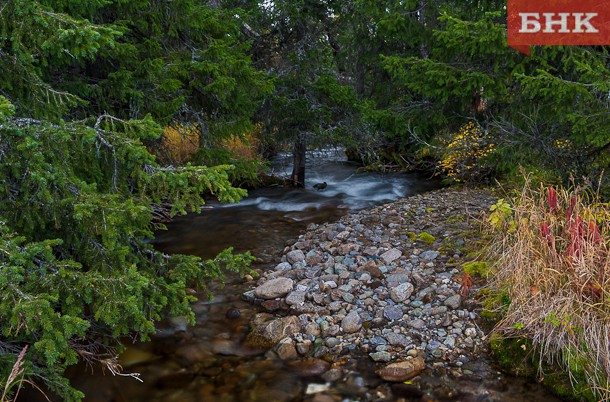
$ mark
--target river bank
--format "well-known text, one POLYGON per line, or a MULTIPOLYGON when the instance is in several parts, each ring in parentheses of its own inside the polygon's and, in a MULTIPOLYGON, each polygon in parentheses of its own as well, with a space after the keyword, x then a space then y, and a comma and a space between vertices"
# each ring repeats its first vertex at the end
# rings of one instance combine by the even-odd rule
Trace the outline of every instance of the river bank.
MULTIPOLYGON (((192 305, 197 324, 189 326, 179 317, 160 323, 152 342, 130 344, 120 358, 124 373, 139 373, 142 384, 130 377, 113 376, 99 368, 74 367, 70 382, 87 395, 86 401, 145 402, 214 402, 447 401, 557 401, 538 383, 500 373, 488 357, 486 334, 477 321, 480 308, 472 298, 478 284, 464 298, 460 293, 459 271, 466 258, 464 251, 483 211, 496 201, 487 191, 451 188, 429 191, 351 212, 324 208, 302 212, 265 210, 256 207, 272 203, 271 195, 255 195, 248 206, 209 209, 198 215, 180 217, 158 241, 157 246, 166 252, 195 254, 206 257, 229 245, 251 250, 259 258, 254 267, 262 276, 259 280, 228 277, 223 288, 213 283, 214 299, 202 291, 194 294, 200 299, 192 305)), ((284 197, 274 203, 281 207, 295 201, 284 197)), ((306 192, 299 195, 299 206, 313 196, 306 192)))
POLYGON ((471 296, 477 289, 465 286, 460 276, 462 263, 467 262, 465 247, 491 205, 497 200, 486 190, 448 188, 429 192, 346 215, 334 223, 311 225, 294 243, 285 249, 280 261, 272 270, 261 272, 262 278, 242 297, 266 311, 255 315, 250 321, 251 330, 245 342, 248 347, 272 347, 267 357, 296 362, 304 359, 314 366, 325 386, 305 390, 311 400, 320 401, 341 400, 340 384, 350 377, 347 362, 355 359, 368 361, 379 382, 374 389, 361 383, 358 400, 434 400, 441 399, 478 400, 520 400, 526 399, 554 400, 535 387, 523 395, 505 392, 507 379, 489 365, 485 331, 478 324, 481 308, 471 296), (437 387, 430 387, 430 379, 442 379, 437 387))

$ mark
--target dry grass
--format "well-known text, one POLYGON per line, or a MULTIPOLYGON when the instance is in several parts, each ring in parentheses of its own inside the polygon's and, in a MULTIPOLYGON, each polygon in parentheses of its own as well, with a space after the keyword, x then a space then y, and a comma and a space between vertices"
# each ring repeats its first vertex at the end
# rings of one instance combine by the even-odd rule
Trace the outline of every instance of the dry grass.
POLYGON ((610 347, 610 249, 609 204, 601 203, 596 195, 582 188, 569 191, 563 189, 543 188, 535 191, 528 182, 510 208, 496 208, 489 220, 494 228, 494 239, 490 259, 497 262, 497 271, 490 285, 498 291, 507 292, 511 302, 506 314, 495 330, 506 336, 527 336, 541 350, 541 359, 558 363, 569 373, 571 380, 583 375, 599 400, 609 401, 610 347))
POLYGON ((24 358, 29 346, 25 346, 18 355, 17 359, 13 365, 11 372, 5 381, 0 382, 0 387, 2 387, 2 393, 0 396, 0 402, 9 402, 17 400, 18 396, 23 384, 28 384, 41 393, 48 402, 50 400, 45 393, 35 384, 25 378, 26 372, 24 365, 24 358))

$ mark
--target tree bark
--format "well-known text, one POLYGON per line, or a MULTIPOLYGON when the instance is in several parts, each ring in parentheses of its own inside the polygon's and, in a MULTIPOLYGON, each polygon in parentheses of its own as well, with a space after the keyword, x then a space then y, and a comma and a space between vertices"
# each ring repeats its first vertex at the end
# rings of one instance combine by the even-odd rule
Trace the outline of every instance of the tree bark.
POLYGON ((304 141, 300 138, 295 141, 293 152, 293 170, 291 175, 291 179, 295 187, 304 187, 305 183, 305 177, 306 155, 306 145, 304 141))

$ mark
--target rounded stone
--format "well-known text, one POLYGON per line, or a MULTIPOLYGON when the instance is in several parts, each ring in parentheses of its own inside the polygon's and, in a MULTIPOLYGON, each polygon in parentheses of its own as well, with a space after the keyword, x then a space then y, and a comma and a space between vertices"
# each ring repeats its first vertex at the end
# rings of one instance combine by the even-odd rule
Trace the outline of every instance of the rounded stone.
POLYGON ((404 282, 395 287, 390 289, 390 297, 394 302, 398 303, 404 301, 410 297, 414 290, 414 286, 409 282, 404 282))
POLYGON ((294 282, 292 279, 286 278, 277 278, 268 281, 254 289, 254 294, 257 298, 264 299, 273 299, 278 297, 282 297, 288 294, 292 289, 294 282))
POLYGON ((415 358, 401 362, 393 363, 386 366, 377 372, 380 377, 386 381, 397 382, 404 382, 416 376, 425 369, 425 361, 420 357, 415 357, 415 358))
POLYGON ((287 261, 292 264, 299 262, 303 262, 305 260, 305 256, 302 250, 294 250, 287 253, 286 256, 287 261))
POLYGON ((352 311, 343 318, 341 322, 341 329, 346 333, 351 333, 356 332, 360 330, 362 326, 362 320, 357 311, 352 311))

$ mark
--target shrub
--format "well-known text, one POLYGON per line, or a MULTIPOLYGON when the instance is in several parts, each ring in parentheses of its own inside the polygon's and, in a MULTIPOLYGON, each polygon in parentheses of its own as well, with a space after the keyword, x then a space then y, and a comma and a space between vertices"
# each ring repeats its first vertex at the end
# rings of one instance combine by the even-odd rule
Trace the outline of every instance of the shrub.
POLYGON ((608 330, 610 323, 610 260, 609 249, 610 234, 607 217, 610 212, 610 205, 600 202, 596 195, 582 188, 570 190, 549 188, 535 191, 527 181, 520 195, 515 199, 511 208, 496 208, 493 215, 501 213, 504 218, 493 220, 494 240, 490 248, 490 260, 498 261, 491 285, 497 293, 506 292, 511 301, 502 320, 498 323, 495 331, 511 337, 527 336, 540 351, 541 361, 538 369, 542 371, 542 360, 559 363, 569 374, 573 383, 582 377, 597 397, 607 401, 610 397, 608 376, 610 372, 610 345, 608 341, 608 330), (576 371, 574 361, 582 362, 576 371))
POLYGON ((459 132, 454 135, 448 141, 442 154, 442 158, 438 163, 438 167, 442 173, 450 179, 458 182, 469 181, 478 181, 484 176, 488 174, 491 169, 483 160, 495 150, 495 146, 488 138, 480 126, 472 120, 460 128, 459 132))

